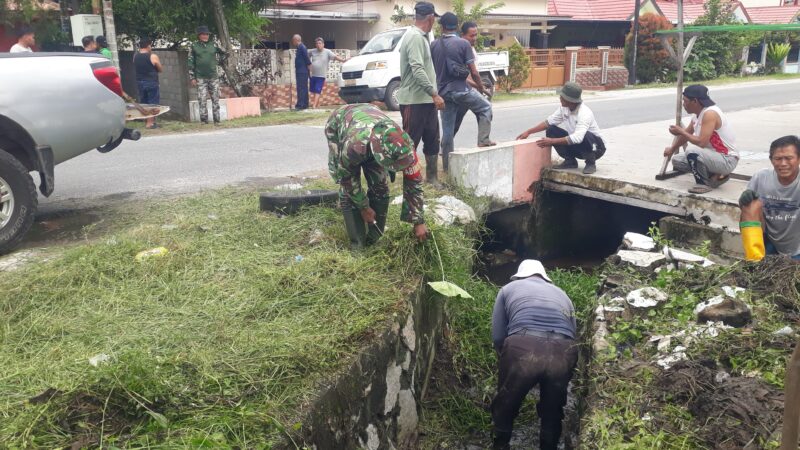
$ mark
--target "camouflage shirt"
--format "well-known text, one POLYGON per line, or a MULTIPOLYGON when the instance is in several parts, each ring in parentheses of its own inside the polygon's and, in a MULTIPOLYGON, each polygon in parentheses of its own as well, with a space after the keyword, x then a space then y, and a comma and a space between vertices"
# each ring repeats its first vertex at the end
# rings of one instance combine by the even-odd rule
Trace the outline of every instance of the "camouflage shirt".
POLYGON ((386 171, 403 172, 403 200, 401 220, 415 224, 424 224, 422 177, 413 144, 410 138, 399 126, 376 107, 368 104, 345 105, 334 111, 328 120, 325 129, 326 136, 329 144, 329 173, 340 186, 356 207, 363 209, 369 206, 369 200, 361 185, 361 176, 360 165, 373 157, 386 171))

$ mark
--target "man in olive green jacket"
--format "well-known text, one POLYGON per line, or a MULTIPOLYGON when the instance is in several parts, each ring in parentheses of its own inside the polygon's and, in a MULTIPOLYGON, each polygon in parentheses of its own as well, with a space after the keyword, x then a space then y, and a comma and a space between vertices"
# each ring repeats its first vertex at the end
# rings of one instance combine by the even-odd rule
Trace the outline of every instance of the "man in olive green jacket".
POLYGON ((201 26, 197 28, 198 41, 193 43, 190 49, 188 63, 192 86, 197 86, 200 117, 202 124, 208 124, 207 100, 210 94, 212 102, 212 109, 214 124, 219 124, 220 120, 219 95, 219 79, 217 71, 218 65, 223 64, 228 54, 210 41, 210 33, 207 26, 201 26))
POLYGON ((397 97, 401 110, 403 127, 413 141, 416 148, 421 140, 425 143, 423 150, 426 162, 426 178, 429 183, 437 183, 438 156, 440 144, 438 110, 443 110, 445 105, 444 99, 438 95, 436 75, 432 59, 428 35, 432 29, 437 15, 432 4, 428 2, 420 2, 415 5, 415 25, 407 31, 400 49, 401 83, 397 93, 397 97))

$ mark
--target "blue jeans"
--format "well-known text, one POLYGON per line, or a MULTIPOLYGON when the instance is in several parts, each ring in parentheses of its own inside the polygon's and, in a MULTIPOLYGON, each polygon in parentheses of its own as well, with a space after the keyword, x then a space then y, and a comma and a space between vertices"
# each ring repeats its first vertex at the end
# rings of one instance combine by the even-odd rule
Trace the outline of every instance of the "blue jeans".
POLYGON ((478 145, 485 145, 491 143, 490 138, 492 115, 492 104, 473 88, 463 92, 449 92, 444 95, 445 109, 441 111, 442 133, 441 150, 444 158, 447 158, 454 148, 454 138, 460 127, 467 110, 471 110, 476 116, 478 123, 478 145))
POLYGON ((160 102, 159 82, 151 80, 139 80, 137 83, 139 98, 139 102, 143 104, 159 104, 160 102))
MULTIPOLYGON (((779 255, 779 253, 774 245, 768 238, 765 233, 764 237, 765 249, 765 253, 768 255, 779 255)), ((789 257, 793 260, 800 261, 800 254, 789 257)))

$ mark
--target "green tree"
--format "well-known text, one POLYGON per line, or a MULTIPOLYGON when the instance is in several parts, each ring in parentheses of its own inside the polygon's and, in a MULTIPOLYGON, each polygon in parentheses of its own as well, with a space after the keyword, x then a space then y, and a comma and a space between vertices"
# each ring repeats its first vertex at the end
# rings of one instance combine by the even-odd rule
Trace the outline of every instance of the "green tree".
MULTIPOLYGON (((660 40, 654 33, 659 30, 665 30, 672 29, 672 24, 665 17, 651 13, 640 16, 640 28, 638 38, 638 48, 636 74, 638 80, 644 83, 671 81, 675 79, 675 65, 668 52, 660 40)), ((627 37, 624 51, 625 59, 625 64, 628 70, 632 70, 633 36, 632 28, 627 37)))
MULTIPOLYGON (((464 0, 452 0, 451 5, 452 12, 458 17, 458 30, 464 22, 474 22, 480 26, 484 17, 489 13, 504 6, 504 2, 498 2, 486 5, 480 0, 467 11, 464 0)), ((478 50, 482 50, 489 39, 487 36, 479 35, 477 41, 476 46, 478 50)))
MULTIPOLYGON (((738 73, 741 67, 741 49, 748 45, 752 39, 752 34, 745 32, 708 32, 699 37, 685 67, 685 74, 688 80, 703 80, 716 78, 720 76, 738 73)), ((692 25, 697 26, 740 24, 734 14, 735 3, 729 3, 718 0, 710 0, 704 5, 705 14, 697 19, 692 25)))
POLYGON ((30 26, 34 30, 38 47, 45 50, 55 50, 57 46, 68 41, 68 37, 60 28, 59 11, 47 11, 42 9, 40 0, 0 0, 0 25, 6 26, 7 32, 12 32, 15 27, 22 25, 30 26))
MULTIPOLYGON (((163 1, 141 0, 114 0, 114 11, 117 33, 129 40, 144 36, 171 43, 173 47, 178 46, 185 39, 195 40, 197 25, 208 25, 214 34, 220 37, 219 28, 215 19, 214 2, 206 0, 177 0, 163 1)), ((241 42, 251 41, 262 33, 266 20, 258 16, 258 12, 275 1, 272 0, 221 0, 231 38, 241 42)), ((91 0, 83 0, 81 10, 91 11, 91 0)))
POLYGON ((509 93, 523 85, 528 78, 530 73, 531 63, 529 58, 525 52, 523 47, 516 41, 512 46, 507 49, 509 53, 509 72, 508 76, 503 76, 498 79, 498 83, 505 92, 509 93))

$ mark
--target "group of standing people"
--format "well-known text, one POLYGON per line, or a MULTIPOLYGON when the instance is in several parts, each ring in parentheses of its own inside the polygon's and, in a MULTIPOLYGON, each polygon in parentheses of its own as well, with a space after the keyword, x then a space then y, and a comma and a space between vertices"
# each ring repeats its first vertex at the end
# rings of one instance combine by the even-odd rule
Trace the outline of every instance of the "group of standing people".
POLYGON ((296 48, 295 59, 296 88, 297 100, 295 106, 295 110, 303 110, 311 107, 318 108, 323 89, 327 78, 328 69, 331 61, 344 62, 348 60, 341 57, 331 50, 326 48, 323 37, 316 37, 314 49, 310 50, 303 44, 301 35, 296 34, 292 37, 291 45, 296 48), (309 90, 312 98, 309 103, 309 90))

